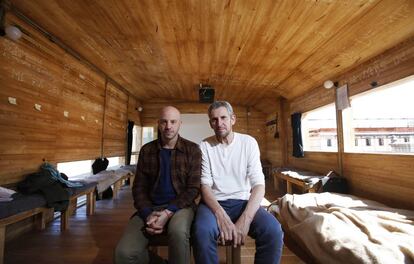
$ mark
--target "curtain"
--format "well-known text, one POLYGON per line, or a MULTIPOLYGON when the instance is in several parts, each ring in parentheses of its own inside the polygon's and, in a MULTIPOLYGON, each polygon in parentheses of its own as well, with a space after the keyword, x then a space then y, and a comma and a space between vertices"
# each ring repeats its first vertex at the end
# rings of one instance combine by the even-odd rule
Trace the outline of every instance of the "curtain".
POLYGON ((301 113, 295 113, 291 115, 291 118, 292 134, 293 142, 293 156, 296 157, 301 158, 299 157, 304 157, 303 144, 302 140, 301 127, 301 113))
POLYGON ((133 138, 133 132, 134 122, 129 120, 128 121, 127 141, 127 154, 125 160, 125 165, 130 165, 131 159, 132 146, 133 138))

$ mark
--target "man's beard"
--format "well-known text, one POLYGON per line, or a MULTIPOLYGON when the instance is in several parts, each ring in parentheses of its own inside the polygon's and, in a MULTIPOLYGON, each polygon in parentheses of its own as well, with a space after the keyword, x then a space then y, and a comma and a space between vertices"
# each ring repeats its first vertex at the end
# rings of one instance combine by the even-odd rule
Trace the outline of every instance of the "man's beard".
POLYGON ((216 130, 215 132, 216 136, 224 138, 228 136, 230 133, 230 131, 226 130, 216 130))
POLYGON ((174 138, 177 134, 177 133, 170 131, 165 131, 163 132, 162 133, 163 137, 166 139, 170 139, 174 138))

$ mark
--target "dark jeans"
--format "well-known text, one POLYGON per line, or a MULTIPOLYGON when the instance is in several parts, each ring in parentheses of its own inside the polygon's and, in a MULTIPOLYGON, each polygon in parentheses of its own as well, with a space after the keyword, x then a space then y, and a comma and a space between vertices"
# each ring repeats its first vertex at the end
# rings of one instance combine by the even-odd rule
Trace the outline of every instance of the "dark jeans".
MULTIPOLYGON (((283 232, 279 223, 274 217, 263 208, 259 208, 250 226, 248 235, 254 239, 256 243, 255 263, 272 264, 279 263, 282 254, 283 244, 283 232)), ((219 231, 216 218, 212 211, 203 202, 198 207, 193 228, 193 242, 195 258, 197 264, 205 264, 203 263, 215 264, 219 263, 217 251, 217 240, 219 235, 219 231)), ((227 200, 219 202, 234 223, 235 223, 242 213, 247 205, 247 201, 243 200, 227 200)))

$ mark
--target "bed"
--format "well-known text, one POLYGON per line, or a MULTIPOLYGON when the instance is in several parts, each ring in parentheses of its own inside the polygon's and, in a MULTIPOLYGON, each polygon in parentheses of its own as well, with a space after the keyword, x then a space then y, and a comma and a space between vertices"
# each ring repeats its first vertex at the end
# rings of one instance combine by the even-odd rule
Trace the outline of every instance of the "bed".
POLYGON ((406 263, 414 263, 414 211, 391 208, 383 204, 354 196, 326 192, 326 193, 287 194, 274 202, 269 206, 269 211, 277 216, 283 227, 287 240, 292 242, 299 247, 306 262, 319 263, 406 263))

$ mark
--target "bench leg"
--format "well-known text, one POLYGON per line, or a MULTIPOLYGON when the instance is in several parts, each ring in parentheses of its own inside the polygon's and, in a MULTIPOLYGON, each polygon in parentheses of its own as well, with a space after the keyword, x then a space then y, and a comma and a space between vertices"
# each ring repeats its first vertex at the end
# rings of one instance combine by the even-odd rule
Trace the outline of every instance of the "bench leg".
POLYGON ((292 183, 288 181, 286 181, 287 183, 287 192, 288 194, 292 194, 293 193, 292 190, 292 183))
POLYGON ((86 202, 87 209, 86 211, 87 215, 93 215, 94 213, 95 206, 95 202, 94 191, 87 193, 87 197, 86 202))
POLYGON ((232 264, 232 246, 226 246, 226 264, 232 264))
POLYGON ((241 247, 239 246, 235 248, 232 248, 232 263, 235 264, 241 264, 241 247))
POLYGON ((130 189, 132 189, 135 177, 136 176, 131 176, 129 179, 130 185, 129 183, 130 189))
POLYGON ((60 227, 61 231, 63 231, 67 230, 68 226, 69 218, 69 209, 64 210, 66 211, 61 212, 61 220, 60 227))
POLYGON ((45 217, 46 219, 46 214, 48 211, 48 209, 44 209, 46 210, 42 210, 39 214, 35 215, 35 220, 37 228, 37 229, 42 230, 44 230, 46 226, 46 222, 45 217))
POLYGON ((0 229, 0 264, 3 264, 4 254, 5 240, 5 236, 6 226, 1 226, 0 229))
POLYGON ((121 180, 119 180, 115 182, 113 186, 113 199, 117 199, 118 195, 118 191, 120 190, 121 186, 121 180))

